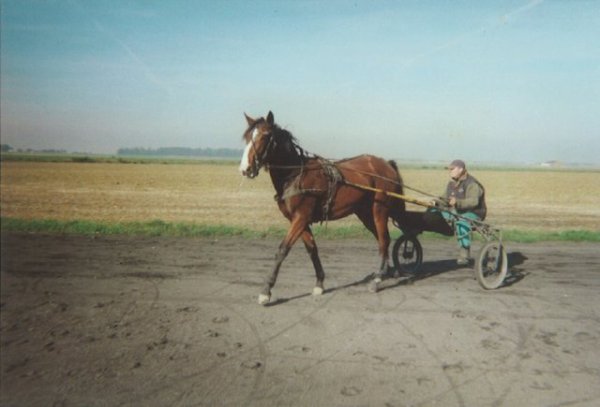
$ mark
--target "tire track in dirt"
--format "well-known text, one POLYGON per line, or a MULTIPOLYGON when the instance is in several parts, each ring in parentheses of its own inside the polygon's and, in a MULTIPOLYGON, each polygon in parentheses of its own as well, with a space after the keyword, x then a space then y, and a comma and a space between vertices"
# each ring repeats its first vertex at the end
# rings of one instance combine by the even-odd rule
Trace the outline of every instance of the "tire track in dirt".
MULTIPOLYGON (((431 349, 420 336, 413 331, 405 322, 399 321, 399 323, 410 336, 418 342, 437 363, 438 366, 442 366, 444 363, 442 359, 438 356, 436 352, 431 349)), ((448 372, 442 369, 443 374, 450 386, 450 390, 454 395, 460 407, 465 406, 464 396, 460 393, 458 384, 454 380, 449 374, 448 372)), ((423 405, 427 405, 428 401, 422 401, 416 405, 418 406, 423 405)))
MULTIPOLYGON (((244 405, 251 405, 256 399, 268 365, 268 360, 270 356, 268 349, 268 343, 272 341, 301 324, 308 319, 317 313, 325 309, 328 304, 334 299, 337 293, 325 294, 328 298, 324 300, 321 298, 317 299, 318 306, 309 312, 268 337, 263 339, 257 326, 251 319, 224 300, 213 295, 227 287, 223 287, 207 296, 204 301, 218 304, 236 315, 248 326, 254 337, 256 344, 236 354, 210 366, 206 367, 199 371, 180 379, 179 385, 182 381, 189 381, 201 377, 207 373, 214 374, 215 369, 225 368, 228 363, 234 361, 240 362, 257 349, 260 361, 256 361, 254 365, 249 364, 249 369, 256 371, 254 382, 251 389, 245 399, 244 405)), ((185 405, 186 398, 193 393, 194 384, 192 383, 189 390, 177 400, 177 405, 185 405)), ((275 305, 287 302, 285 299, 275 303, 275 305)), ((168 390, 168 388, 164 388, 159 391, 168 390)), ((309 294, 302 297, 311 295, 309 294)))
MULTIPOLYGON (((485 379, 489 387, 488 394, 497 394, 496 398, 491 405, 496 406, 502 405, 511 392, 514 384, 520 381, 517 377, 509 382, 504 384, 500 392, 496 391, 498 384, 491 381, 488 375, 503 372, 513 372, 517 374, 522 374, 523 362, 533 357, 532 352, 549 361, 553 361, 557 367, 565 362, 558 355, 545 353, 545 348, 535 345, 527 346, 536 331, 541 330, 536 321, 554 320, 556 316, 559 320, 565 318, 557 315, 547 315, 543 316, 533 315, 533 308, 529 301, 534 297, 523 296, 519 298, 515 298, 510 302, 502 298, 495 298, 495 302, 502 305, 503 310, 494 308, 495 313, 510 315, 515 313, 515 309, 526 309, 530 310, 530 315, 517 313, 510 319, 517 318, 517 338, 499 332, 494 328, 500 325, 493 322, 489 327, 479 326, 495 336, 497 343, 510 343, 514 345, 502 353, 492 356, 499 363, 492 368, 480 369, 470 378, 457 382, 446 375, 452 388, 421 401, 418 405, 427 405, 432 402, 442 402, 446 394, 451 392, 457 395, 458 390, 476 382, 480 378, 485 379), (529 319, 533 322, 525 322, 529 319)), ((577 370, 573 371, 568 368, 564 373, 558 373, 554 370, 550 371, 536 370, 537 374, 547 373, 551 374, 588 373, 577 370)), ((420 296, 447 312, 451 312, 448 308, 426 297, 420 296)), ((487 318, 477 316, 474 320, 481 321, 487 318)), ((538 334, 534 339, 545 339, 538 334)), ((496 319, 507 319, 499 316, 496 319)), ((490 295, 500 295, 495 292, 490 295)), ((439 355, 433 355, 439 360, 439 355)), ((540 303, 546 303, 547 301, 540 301, 540 303)), ((568 401, 566 405, 571 405, 568 401)))
MULTIPOLYGON (((347 350, 350 345, 341 346, 341 347, 325 356, 317 359, 313 359, 298 357, 295 359, 306 359, 313 360, 312 364, 299 371, 299 373, 305 373, 310 370, 321 364, 329 362, 334 363, 347 362, 334 358, 334 356, 347 350)), ((377 294, 367 293, 375 296, 375 300, 379 303, 377 308, 381 311, 394 311, 399 309, 402 304, 406 301, 406 296, 402 294, 402 299, 393 306, 391 307, 383 307, 383 301, 380 295, 377 294)), ((358 331, 362 333, 358 336, 359 338, 371 333, 370 331, 360 329, 368 325, 372 322, 368 320, 364 320, 348 329, 347 332, 358 331)), ((342 331, 340 332, 336 332, 334 336, 342 336, 347 331, 342 331)), ((327 340, 326 336, 320 340, 327 340)), ((352 363, 365 363, 361 361, 352 363)), ((383 362, 377 361, 378 365, 383 362)))
MULTIPOLYGON (((444 396, 448 393, 453 393, 459 406, 465 406, 466 404, 461 388, 475 381, 482 377, 486 380, 492 393, 493 389, 493 384, 487 377, 487 373, 498 370, 498 368, 480 370, 472 375, 473 377, 460 381, 455 380, 449 373, 445 367, 448 366, 444 361, 444 357, 429 347, 421 336, 412 331, 404 322, 400 322, 410 335, 421 343, 421 346, 425 349, 441 368, 442 373, 449 385, 449 389, 425 399, 416 405, 426 405, 433 401, 442 402, 444 396)), ((515 347, 508 350, 500 356, 494 357, 506 365, 519 348, 526 342, 527 337, 520 336, 518 341, 494 331, 491 327, 484 327, 488 333, 492 333, 501 341, 515 343, 515 347)), ((431 304, 436 308, 446 314, 464 319, 468 318, 461 311, 453 310, 425 295, 417 293, 418 297, 431 304)), ((487 318, 480 315, 475 318, 473 323, 477 325, 487 318)), ((505 310, 510 310, 506 303, 502 301, 498 301, 504 306, 505 310)), ((476 361, 472 361, 471 365, 476 365, 476 361)), ((501 396, 497 401, 502 400, 501 396)), ((494 403, 492 405, 502 405, 494 403)), ((483 329, 482 325, 478 325, 483 329)), ((492 325, 496 323, 492 322, 492 325)))
MULTIPOLYGON (((494 393, 494 383, 487 377, 490 372, 494 372, 500 370, 500 366, 496 365, 494 367, 477 371, 469 378, 457 382, 445 369, 441 368, 443 373, 450 386, 450 388, 422 401, 418 405, 426 405, 434 401, 443 402, 443 397, 448 393, 453 393, 457 400, 460 406, 466 406, 465 401, 460 389, 470 384, 483 377, 489 385, 488 393, 494 393)), ((484 329, 489 333, 493 333, 497 340, 503 343, 514 343, 514 347, 506 350, 503 354, 493 356, 501 364, 505 366, 510 364, 511 360, 517 357, 517 366, 513 368, 508 368, 511 370, 519 370, 521 361, 518 350, 524 348, 534 328, 531 324, 526 328, 520 325, 518 330, 519 334, 517 340, 511 337, 507 336, 495 331, 493 327, 495 323, 492 321, 492 327, 484 327, 480 325, 480 328, 484 329)), ((454 316, 456 312, 426 296, 419 294, 422 299, 434 305, 440 310, 454 316)), ((439 355, 427 346, 424 340, 418 338, 431 356, 438 362, 439 366, 444 366, 443 357, 439 355)), ((513 383, 510 383, 505 386, 505 390, 500 395, 491 405, 502 405, 503 401, 509 393, 513 383)), ((497 302, 503 305, 506 312, 510 312, 511 306, 504 301, 498 298, 497 302)), ((475 317, 475 325, 487 319, 485 316, 479 315, 475 317)), ((409 331, 414 338, 416 333, 409 331)), ((460 317, 465 319, 465 314, 460 317)), ((496 308, 494 312, 500 312, 496 308)))
MULTIPOLYGON (((141 398, 130 399, 120 405, 138 404, 141 400, 148 403, 163 394, 171 392, 177 396, 168 404, 173 406, 186 405, 190 405, 189 398, 193 396, 196 390, 197 385, 194 381, 207 375, 212 376, 215 370, 226 368, 230 362, 240 360, 245 354, 250 353, 259 348, 259 354, 264 353, 260 336, 254 334, 257 344, 242 351, 232 356, 228 356, 203 367, 199 370, 189 374, 179 376, 168 383, 164 383, 155 387, 141 398), (180 390, 183 388, 187 390, 180 390)), ((221 285, 220 287, 203 296, 195 298, 195 302, 205 303, 212 305, 216 304, 225 309, 239 316, 239 314, 233 307, 220 300, 218 294, 226 290, 235 283, 230 282, 221 285)), ((206 391, 216 392, 220 389, 212 388, 206 391)), ((256 328, 252 325, 250 328, 253 334, 256 328)), ((171 340, 174 344, 179 342, 171 340)))
POLYGON ((264 361, 262 365, 258 367, 256 376, 250 392, 246 398, 244 405, 250 405, 255 398, 261 384, 264 378, 265 372, 267 366, 268 352, 265 343, 261 337, 258 329, 254 323, 242 313, 237 311, 232 306, 225 304, 221 304, 227 309, 234 313, 249 327, 257 342, 256 347, 258 348, 260 361, 264 361))
MULTIPOLYGON (((376 356, 370 356, 377 361, 371 362, 365 362, 364 360, 356 361, 341 358, 337 358, 336 355, 343 354, 349 351, 356 344, 348 342, 346 344, 339 346, 334 350, 323 356, 318 358, 314 358, 309 356, 291 356, 287 354, 279 354, 269 355, 272 357, 288 361, 288 364, 294 364, 301 361, 310 363, 302 369, 295 371, 294 376, 287 378, 284 382, 289 383, 291 382, 298 386, 297 379, 323 364, 331 364, 335 366, 351 364, 363 366, 366 363, 371 366, 381 365, 385 363, 383 358, 376 356)), ((361 342, 363 338, 371 334, 371 330, 365 328, 370 326, 373 321, 369 318, 364 319, 343 330, 334 332, 330 337, 318 337, 320 342, 327 342, 329 338, 347 338, 346 333, 359 333, 352 336, 354 342, 361 342)), ((377 304, 367 306, 366 310, 377 310, 385 313, 399 310, 408 297, 402 293, 400 301, 395 301, 393 306, 384 306, 384 302, 381 293, 375 294, 368 292, 366 284, 362 295, 366 296, 377 304)), ((318 312, 327 308, 325 307, 335 298, 331 298, 323 306, 313 311, 294 323, 269 338, 270 340, 274 339, 300 324, 318 312)), ((344 386, 339 389, 339 394, 345 397, 350 397, 357 396, 365 391, 365 387, 355 386, 344 386)), ((311 384, 309 380, 307 385, 302 385, 303 389, 301 394, 297 398, 298 402, 302 403, 303 398, 311 389, 311 384)), ((309 349, 315 346, 309 342, 302 346, 303 349, 309 349)), ((284 403, 284 400, 272 400, 274 404, 284 403)), ((338 307, 347 303, 348 297, 345 302, 338 303, 338 307)), ((346 287, 338 285, 337 288, 331 289, 337 292, 338 288, 346 287)))
MULTIPOLYGON (((309 304, 317 304, 314 308, 269 336, 263 339, 257 326, 246 314, 238 310, 232 305, 230 300, 226 300, 217 295, 215 295, 236 283, 229 283, 197 300, 218 305, 234 314, 248 326, 255 339, 255 345, 200 370, 184 377, 180 377, 180 381, 174 386, 180 386, 182 381, 192 381, 206 374, 214 374, 215 370, 224 369, 229 364, 234 361, 240 362, 250 354, 258 349, 259 359, 251 369, 256 371, 254 382, 251 390, 245 400, 245 405, 249 405, 256 400, 256 395, 260 391, 260 387, 269 364, 268 360, 271 356, 268 350, 268 344, 295 328, 325 309, 333 301, 344 286, 337 284, 332 288, 326 290, 322 297, 312 297, 313 301, 309 304)), ((176 405, 185 405, 187 398, 193 394, 195 386, 192 382, 187 390, 177 398, 176 405)), ((281 298, 263 309, 267 310, 270 307, 283 305, 289 301, 312 296, 308 294, 304 294, 290 298, 281 298)), ((154 389, 161 392, 169 390, 170 386, 154 389)), ((330 278, 329 281, 336 283, 336 278, 330 278)))
MULTIPOLYGON (((214 371, 222 368, 226 368, 227 364, 234 361, 241 361, 248 353, 252 353, 257 348, 260 362, 252 366, 249 363, 249 368, 256 371, 256 373, 252 387, 249 394, 245 399, 247 401, 242 405, 249 405, 260 385, 263 379, 268 356, 265 344, 255 324, 248 318, 224 300, 218 298, 217 294, 221 293, 235 283, 228 283, 206 295, 205 303, 216 304, 234 314, 247 325, 252 333, 255 340, 255 345, 250 347, 245 350, 234 355, 230 356, 203 369, 187 376, 172 386, 168 386, 160 389, 155 389, 163 392, 172 389, 173 387, 182 385, 181 381, 192 381, 197 378, 201 377, 207 372, 215 373, 214 371)), ((189 383, 186 390, 181 393, 172 404, 173 406, 190 405, 189 399, 194 393, 196 383, 189 383)), ((224 383, 226 387, 218 391, 227 391, 227 385, 230 383, 224 383)), ((202 398, 206 399, 208 395, 205 393, 202 398)), ((217 389, 210 389, 211 393, 217 389)))

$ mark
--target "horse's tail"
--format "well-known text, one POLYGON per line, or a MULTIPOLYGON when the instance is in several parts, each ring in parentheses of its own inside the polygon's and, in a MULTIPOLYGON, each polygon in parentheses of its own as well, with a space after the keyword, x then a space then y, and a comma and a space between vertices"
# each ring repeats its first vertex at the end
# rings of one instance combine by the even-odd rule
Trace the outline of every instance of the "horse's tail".
POLYGON ((396 183, 396 188, 397 186, 396 192, 402 194, 403 194, 403 181, 398 168, 397 163, 393 160, 389 160, 388 163, 394 170, 395 171, 397 176, 396 183))
POLYGON ((388 164, 395 170, 398 175, 399 176, 400 176, 398 167, 396 162, 394 161, 396 160, 388 160, 388 164))
MULTIPOLYGON (((391 206, 390 215, 397 223, 404 213, 406 208, 405 201, 398 198, 394 198, 394 201, 391 206)), ((403 181, 398 168, 397 163, 393 160, 389 160, 388 164, 393 168, 397 175, 397 178, 395 188, 395 193, 403 194, 403 181)))

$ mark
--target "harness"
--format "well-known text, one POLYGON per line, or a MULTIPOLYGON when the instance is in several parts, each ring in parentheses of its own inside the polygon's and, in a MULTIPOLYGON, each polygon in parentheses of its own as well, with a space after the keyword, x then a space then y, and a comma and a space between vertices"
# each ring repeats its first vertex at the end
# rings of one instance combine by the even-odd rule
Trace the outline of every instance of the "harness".
POLYGON ((315 157, 320 165, 322 171, 327 179, 327 186, 326 190, 311 188, 302 188, 302 180, 306 170, 304 164, 300 168, 300 173, 290 182, 285 186, 281 196, 275 195, 275 201, 284 201, 294 196, 298 195, 314 193, 326 193, 326 198, 323 203, 322 208, 322 215, 321 222, 328 222, 333 201, 337 192, 337 188, 340 183, 344 182, 343 176, 334 162, 321 157, 315 157))
MULTIPOLYGON (((278 202, 284 201, 297 195, 313 193, 314 194, 326 194, 322 207, 322 215, 321 222, 328 221, 331 211, 333 202, 336 195, 338 184, 344 181, 343 177, 341 173, 334 162, 312 154, 312 158, 316 159, 327 180, 327 186, 325 190, 314 188, 303 188, 302 183, 306 170, 304 159, 308 157, 305 151, 297 144, 290 140, 292 147, 300 158, 300 165, 291 165, 293 166, 265 164, 268 168, 279 169, 300 169, 299 173, 289 180, 285 182, 281 194, 279 192, 275 194, 274 199, 278 202)), ((268 156, 278 143, 273 133, 270 136, 265 147, 260 155, 256 154, 258 150, 254 136, 251 140, 252 147, 255 152, 252 162, 252 173, 257 174, 260 169, 268 160, 268 156)))
POLYGON ((343 177, 336 165, 332 162, 322 158, 318 158, 328 181, 327 195, 327 199, 323 207, 323 217, 326 222, 328 219, 332 203, 336 193, 338 184, 343 181, 343 177))

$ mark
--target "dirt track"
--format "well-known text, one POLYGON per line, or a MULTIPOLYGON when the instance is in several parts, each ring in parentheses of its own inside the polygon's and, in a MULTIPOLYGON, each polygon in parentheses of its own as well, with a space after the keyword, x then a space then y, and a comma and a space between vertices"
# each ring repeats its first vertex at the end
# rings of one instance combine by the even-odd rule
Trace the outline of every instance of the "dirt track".
POLYGON ((261 307, 256 301, 262 279, 270 268, 278 242, 271 240, 99 237, 3 234, 1 286, 1 405, 20 406, 219 406, 596 406, 600 404, 600 250, 597 244, 508 244, 512 276, 508 286, 495 291, 482 291, 467 268, 457 268, 451 260, 455 246, 449 241, 424 241, 425 261, 423 279, 386 279, 385 289, 376 294, 368 293, 365 278, 377 265, 376 246, 372 241, 318 241, 326 275, 324 296, 310 296, 315 277, 302 245, 296 246, 283 266, 271 306, 261 307))

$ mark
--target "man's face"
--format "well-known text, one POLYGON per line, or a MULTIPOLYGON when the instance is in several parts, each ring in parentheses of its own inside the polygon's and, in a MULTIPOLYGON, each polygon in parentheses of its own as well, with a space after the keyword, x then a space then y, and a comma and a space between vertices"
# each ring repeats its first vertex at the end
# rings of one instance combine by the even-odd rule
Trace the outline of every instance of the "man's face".
POLYGON ((458 179, 462 175, 463 169, 464 168, 458 167, 450 167, 449 170, 450 177, 454 179, 458 179))

